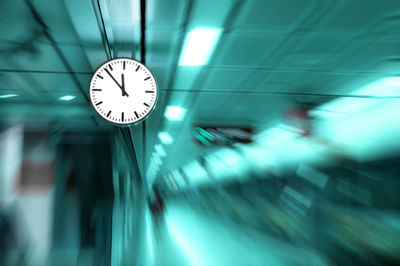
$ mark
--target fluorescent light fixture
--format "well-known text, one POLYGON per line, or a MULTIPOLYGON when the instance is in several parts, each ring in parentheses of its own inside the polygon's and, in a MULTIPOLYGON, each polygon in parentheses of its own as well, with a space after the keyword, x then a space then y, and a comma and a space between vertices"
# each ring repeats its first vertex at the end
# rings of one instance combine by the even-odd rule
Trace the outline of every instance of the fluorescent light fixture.
POLYGON ((3 94, 5 95, 0 95, 0 99, 9 98, 16 97, 19 95, 17 94, 3 94))
POLYGON ((161 157, 165 157, 167 155, 163 147, 161 146, 163 145, 158 145, 160 144, 156 145, 155 144, 155 148, 158 153, 161 157))
POLYGON ((75 96, 70 95, 67 95, 60 97, 59 100, 66 101, 70 101, 74 99, 75 98, 77 97, 75 96))
POLYGON ((202 27, 194 29, 187 34, 181 56, 179 62, 179 66, 201 66, 207 64, 208 61, 212 53, 215 48, 220 36, 222 32, 222 28, 200 28, 202 27))
POLYGON ((162 143, 165 144, 172 144, 173 140, 173 138, 166 132, 159 132, 158 136, 162 143))
POLYGON ((186 111, 187 110, 183 108, 178 106, 168 106, 165 111, 164 116, 168 119, 172 121, 180 121, 184 118, 186 111))

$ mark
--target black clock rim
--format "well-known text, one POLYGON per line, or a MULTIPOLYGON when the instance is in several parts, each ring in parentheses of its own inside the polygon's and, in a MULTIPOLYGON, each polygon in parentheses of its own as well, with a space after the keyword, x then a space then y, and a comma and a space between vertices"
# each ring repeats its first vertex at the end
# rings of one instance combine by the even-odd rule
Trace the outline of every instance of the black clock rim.
POLYGON ((141 123, 148 118, 153 111, 157 108, 157 104, 159 96, 158 84, 154 74, 153 73, 148 67, 138 60, 126 57, 120 57, 108 60, 103 63, 93 72, 92 77, 89 84, 89 95, 91 106, 91 107, 100 118, 110 124, 114 126, 123 127, 131 127, 141 123), (149 113, 144 117, 134 122, 126 124, 121 124, 113 122, 110 121, 106 119, 101 115, 98 113, 93 104, 90 92, 90 87, 97 71, 105 65, 112 61, 119 60, 121 59, 125 59, 134 61, 142 65, 143 66, 150 72, 154 79, 156 86, 157 93, 156 94, 156 98, 153 106, 149 113))

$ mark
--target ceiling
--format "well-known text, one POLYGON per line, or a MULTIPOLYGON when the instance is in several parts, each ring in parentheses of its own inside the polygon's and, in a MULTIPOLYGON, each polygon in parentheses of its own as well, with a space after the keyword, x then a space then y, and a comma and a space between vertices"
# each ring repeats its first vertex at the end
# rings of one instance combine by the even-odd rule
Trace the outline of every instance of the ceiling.
POLYGON ((130 57, 143 61, 151 69, 158 83, 160 96, 157 108, 145 122, 130 129, 143 170, 154 161, 154 146, 159 144, 158 131, 168 132, 174 139, 172 144, 163 146, 167 154, 159 165, 158 174, 167 173, 214 151, 219 147, 204 148, 195 143, 191 134, 192 125, 243 126, 251 127, 259 132, 280 121, 284 110, 298 100, 305 100, 320 105, 339 97, 348 95, 357 88, 381 78, 400 75, 400 2, 396 0, 369 1, 357 0, 218 0, 149 0, 35 1, 15 0, 0 2, 0 94, 17 94, 17 97, 0 99, 0 120, 3 124, 24 123, 29 126, 48 125, 66 130, 95 131, 113 130, 114 126, 108 124, 95 114, 88 102, 88 89, 92 73, 106 60, 117 57, 130 57), (177 65, 186 33, 196 27, 223 27, 223 33, 207 65, 199 67, 185 67, 177 65), (180 106, 187 110, 183 121, 168 121, 163 114, 167 105, 180 106), (145 3, 144 36, 141 27, 140 2, 145 3), (66 95, 77 96, 73 101, 62 102, 58 99, 66 95))

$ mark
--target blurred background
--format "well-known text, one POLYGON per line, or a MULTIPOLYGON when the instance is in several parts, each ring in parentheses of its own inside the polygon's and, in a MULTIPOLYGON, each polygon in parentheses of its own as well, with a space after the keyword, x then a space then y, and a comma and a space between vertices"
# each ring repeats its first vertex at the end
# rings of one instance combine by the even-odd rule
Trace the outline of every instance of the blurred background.
POLYGON ((365 265, 400 265, 400 167, 400 2, 396 0, 368 1, 358 0, 89 0, 16 0, 0 2, 0 265, 365 265), (88 98, 89 83, 93 73, 104 61, 119 57, 129 57, 142 62, 150 68, 158 82, 159 96, 156 108, 144 122, 130 127, 119 127, 109 124, 95 113, 88 98))

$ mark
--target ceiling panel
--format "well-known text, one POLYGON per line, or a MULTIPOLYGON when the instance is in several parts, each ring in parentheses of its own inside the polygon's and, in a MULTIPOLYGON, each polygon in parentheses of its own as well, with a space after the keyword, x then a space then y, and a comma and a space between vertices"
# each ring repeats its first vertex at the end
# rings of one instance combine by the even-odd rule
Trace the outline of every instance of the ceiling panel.
POLYGON ((147 36, 147 40, 148 46, 146 47, 147 57, 147 63, 152 64, 171 64, 176 52, 177 48, 178 32, 171 30, 150 29, 146 32, 147 36))
POLYGON ((68 91, 78 91, 78 89, 74 83, 71 77, 68 73, 50 73, 41 72, 37 73, 30 73, 30 76, 40 83, 41 87, 45 90, 50 91, 61 91, 59 90, 68 91))
POLYGON ((188 1, 182 0, 159 1, 155 0, 148 0, 147 3, 148 10, 147 15, 147 24, 149 28, 157 27, 158 28, 174 28, 178 27, 181 23, 182 18, 184 14, 184 10, 188 1))
POLYGON ((261 61, 271 50, 277 43, 280 38, 276 36, 270 36, 264 33, 262 34, 256 34, 244 33, 238 34, 234 33, 230 33, 223 37, 221 43, 215 53, 215 62, 211 64, 214 66, 254 66, 258 65, 261 61))
POLYGON ((75 74, 79 82, 81 87, 86 94, 87 95, 89 95, 89 89, 90 83, 92 76, 92 74, 90 73, 88 74, 75 74))
POLYGON ((226 100, 227 95, 229 94, 221 92, 210 92, 204 93, 192 93, 196 95, 196 101, 193 110, 194 112, 192 116, 193 123, 202 122, 207 118, 209 119, 208 122, 214 122, 209 120, 210 118, 218 115, 215 111, 219 106, 223 105, 226 100))
POLYGON ((256 87, 255 85, 255 90, 258 91, 270 90, 275 87, 290 84, 292 83, 290 82, 298 76, 302 74, 302 72, 300 71, 290 71, 276 70, 274 71, 269 71, 268 75, 265 75, 264 79, 259 82, 258 83, 256 87))
POLYGON ((28 98, 30 102, 31 101, 39 103, 43 102, 45 100, 41 93, 37 92, 38 90, 43 91, 45 90, 41 86, 36 80, 32 78, 31 73, 7 72, 2 72, 3 75, 0 76, 0 80, 2 83, 2 88, 5 91, 13 91, 17 94, 21 96, 11 100, 19 100, 23 101, 28 98))
POLYGON ((364 72, 356 73, 347 72, 339 73, 331 73, 327 72, 318 74, 314 73, 311 73, 307 75, 301 75, 292 82, 297 85, 297 91, 303 93, 331 94, 335 95, 340 94, 347 94, 361 86, 368 84, 370 79, 371 81, 383 75, 380 73, 362 73, 364 72), (356 85, 350 85, 354 83, 356 85))
POLYGON ((42 0, 34 3, 34 7, 35 7, 39 15, 48 28, 49 32, 56 42, 63 43, 63 42, 72 44, 73 43, 79 45, 80 42, 76 33, 75 29, 72 24, 70 16, 63 1, 42 0))
POLYGON ((80 44, 82 45, 85 54, 93 70, 97 69, 97 67, 101 65, 101 63, 107 60, 107 55, 105 52, 103 42, 101 35, 100 26, 98 23, 93 6, 91 1, 70 0, 65 2, 65 4, 69 14, 72 21, 73 27, 79 37, 80 44))
POLYGON ((201 81, 205 80, 204 84, 203 84, 198 88, 192 88, 195 89, 200 89, 208 91, 233 91, 237 89, 240 84, 251 72, 251 70, 245 69, 224 69, 214 69, 204 70, 197 79, 201 81))
POLYGON ((168 89, 168 83, 169 79, 168 75, 169 75, 170 68, 167 67, 167 65, 162 65, 152 66, 150 63, 149 66, 156 80, 158 88, 161 89, 168 89))
POLYGON ((358 69, 366 71, 375 71, 376 68, 386 60, 397 60, 400 58, 398 55, 400 51, 400 41, 381 41, 377 40, 375 41, 363 42, 365 45, 362 47, 349 47, 347 51, 343 51, 343 54, 346 55, 353 51, 352 56, 346 58, 348 59, 339 66, 343 69, 358 69))
MULTIPOLYGON (((290 69, 308 69, 318 64, 318 69, 330 70, 334 70, 335 66, 335 59, 338 55, 338 51, 339 47, 348 41, 348 40, 338 38, 337 36, 332 36, 326 35, 324 36, 301 37, 297 37, 290 40, 295 44, 283 54, 281 59, 278 64, 279 68, 290 69)), ((268 65, 267 61, 262 65, 268 65)), ((268 58, 265 60, 268 61, 268 58)))
POLYGON ((371 25, 375 25, 378 21, 382 21, 386 17, 394 14, 400 10, 400 6, 398 1, 396 0, 368 1, 368 2, 361 0, 355 0, 353 1, 338 1, 338 9, 336 9, 336 12, 332 12, 330 15, 321 26, 331 28, 346 30, 355 30, 359 31, 365 28, 372 29, 371 25))
POLYGON ((26 39, 26 35, 30 33, 35 27, 32 23, 33 18, 30 11, 26 5, 25 1, 21 0, 17 0, 13 1, 0 1, 0 17, 1 33, 0 37, 1 41, 0 44, 0 48, 1 48, 8 44, 3 41, 14 42, 20 40, 26 39))
POLYGON ((250 1, 245 1, 244 8, 240 14, 234 25, 238 28, 248 28, 252 29, 257 28, 277 28, 288 31, 295 27, 299 21, 308 16, 314 15, 310 12, 315 10, 317 1, 305 0, 294 1, 290 0, 267 0, 263 1, 255 0, 248 0, 250 1))
POLYGON ((294 91, 298 90, 297 86, 294 86, 289 83, 283 82, 282 83, 278 82, 274 82, 262 81, 264 82, 260 82, 259 86, 255 87, 255 91, 260 92, 272 92, 276 93, 283 92, 281 93, 294 91))
POLYGON ((93 69, 89 64, 87 56, 84 51, 84 48, 80 45, 61 45, 59 46, 64 56, 68 62, 68 63, 74 72, 93 72, 97 69, 93 69))
POLYGON ((32 51, 21 51, 14 54, 10 59, 10 69, 24 70, 45 71, 66 71, 66 69, 55 50, 50 44, 46 43, 45 44, 43 40, 39 42, 32 43, 32 51))

